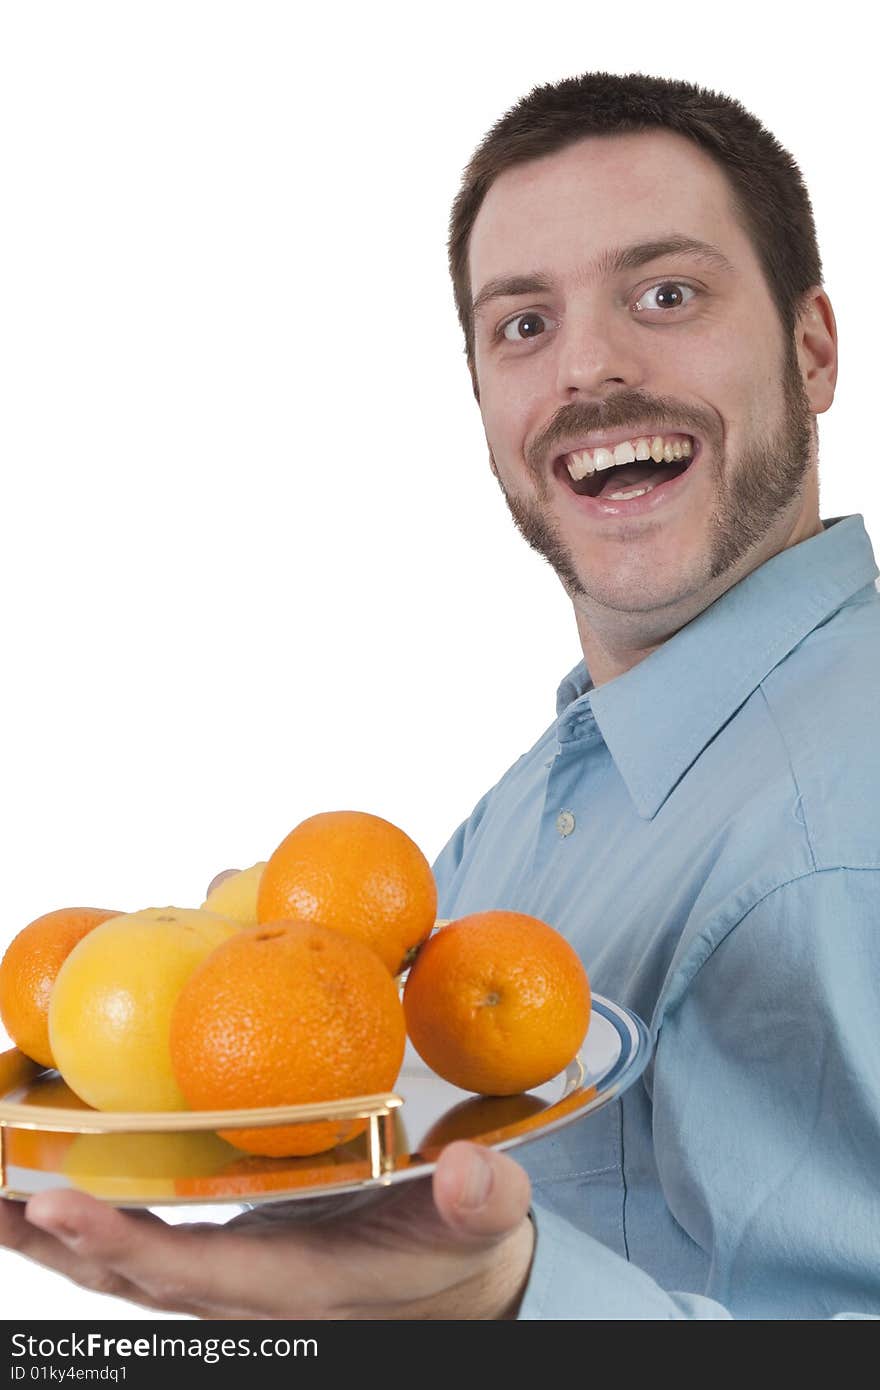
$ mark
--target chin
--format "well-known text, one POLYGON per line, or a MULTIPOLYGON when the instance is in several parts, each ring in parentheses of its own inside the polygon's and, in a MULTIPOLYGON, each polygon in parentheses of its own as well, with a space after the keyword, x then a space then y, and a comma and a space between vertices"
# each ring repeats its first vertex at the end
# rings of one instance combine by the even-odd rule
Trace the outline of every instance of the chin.
POLYGON ((626 573, 611 575, 606 572, 598 574, 580 571, 577 590, 572 589, 561 575, 563 584, 573 601, 586 609, 596 606, 623 614, 640 615, 675 607, 693 600, 694 596, 706 587, 708 577, 706 573, 699 575, 683 573, 679 568, 675 574, 661 575, 654 567, 628 566, 626 573))

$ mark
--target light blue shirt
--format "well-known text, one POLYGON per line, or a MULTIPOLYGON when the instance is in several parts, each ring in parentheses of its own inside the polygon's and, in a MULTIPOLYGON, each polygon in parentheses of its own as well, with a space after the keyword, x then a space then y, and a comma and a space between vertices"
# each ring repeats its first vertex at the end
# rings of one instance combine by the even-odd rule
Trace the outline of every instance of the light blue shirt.
POLYGON ((878 571, 861 516, 824 521, 824 532, 769 559, 634 668, 594 691, 583 662, 560 685, 556 721, 483 798, 435 864, 442 918, 498 907, 534 914, 556 927, 579 950, 595 991, 630 1007, 649 1024, 655 1051, 646 1075, 620 1100, 514 1153, 533 1178, 536 1251, 521 1318, 793 1318, 880 1315, 880 596, 874 585, 878 571))

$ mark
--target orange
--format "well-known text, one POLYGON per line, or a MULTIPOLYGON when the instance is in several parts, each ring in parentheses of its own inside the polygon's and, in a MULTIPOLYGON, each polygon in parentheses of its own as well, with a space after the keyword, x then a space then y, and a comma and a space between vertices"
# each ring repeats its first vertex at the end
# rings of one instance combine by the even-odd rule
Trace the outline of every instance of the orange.
MULTIPOLYGON (((171 1019, 170 1042, 173 1072, 189 1105, 196 1109, 234 1109, 323 1102, 392 1090, 402 1064, 405 1042, 405 1022, 396 984, 375 952, 357 939, 309 922, 282 921, 244 928, 212 952, 193 973, 181 991, 171 1019)), ((366 1121, 323 1121, 304 1125, 220 1130, 221 1137, 247 1152, 271 1156, 306 1155, 325 1151, 363 1131, 366 1121)))
POLYGON ((6 1030, 20 1051, 46 1067, 56 1066, 48 1035, 48 1011, 50 994, 59 970, 74 946, 97 926, 119 914, 113 911, 90 908, 63 908, 48 913, 34 920, 20 931, 8 947, 0 964, 0 1017, 6 1030))
POLYGON ((257 902, 259 923, 288 918, 311 921, 361 939, 378 953, 393 975, 402 971, 435 924, 438 895, 431 868, 418 846, 402 830, 380 817, 352 810, 315 814, 296 827, 273 852, 262 873, 257 902))
POLYGON ((409 1037, 423 1060, 444 1079, 465 1090, 488 1095, 514 1095, 551 1079, 572 1061, 586 1036, 592 1007, 588 977, 576 952, 556 930, 536 917, 505 911, 489 911, 466 916, 439 929, 423 946, 409 974, 404 991, 404 1007, 409 1037))

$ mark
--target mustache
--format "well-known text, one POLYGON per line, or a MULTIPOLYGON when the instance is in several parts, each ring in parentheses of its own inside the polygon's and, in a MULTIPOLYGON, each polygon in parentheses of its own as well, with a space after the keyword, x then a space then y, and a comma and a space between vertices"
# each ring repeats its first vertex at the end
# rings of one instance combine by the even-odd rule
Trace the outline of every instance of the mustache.
POLYGON ((703 413, 670 398, 655 397, 636 391, 619 392, 602 402, 576 401, 561 408, 526 452, 526 463, 536 473, 560 451, 560 445, 577 436, 632 427, 640 433, 662 433, 676 430, 703 436, 714 443, 718 432, 714 420, 703 413), (650 422, 649 430, 645 429, 646 422, 650 422))

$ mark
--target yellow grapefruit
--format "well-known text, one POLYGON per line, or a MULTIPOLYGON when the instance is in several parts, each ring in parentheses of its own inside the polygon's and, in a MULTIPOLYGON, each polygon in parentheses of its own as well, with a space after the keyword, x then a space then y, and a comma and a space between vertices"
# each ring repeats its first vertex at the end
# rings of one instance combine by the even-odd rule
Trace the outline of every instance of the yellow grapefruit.
POLYGON ((201 909, 151 908, 112 919, 88 933, 69 954, 57 976, 49 1004, 49 1038, 57 1066, 68 1086, 92 1107, 104 1110, 179 1110, 187 1106, 173 1075, 169 1049, 170 1017, 180 991, 194 969, 216 947, 241 930, 236 923, 201 909))

